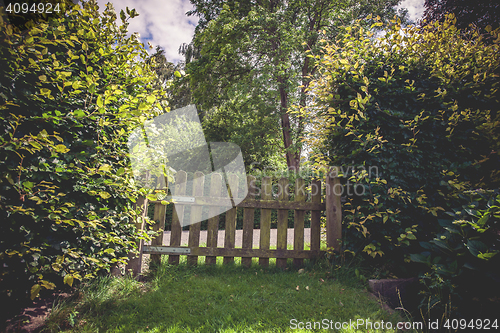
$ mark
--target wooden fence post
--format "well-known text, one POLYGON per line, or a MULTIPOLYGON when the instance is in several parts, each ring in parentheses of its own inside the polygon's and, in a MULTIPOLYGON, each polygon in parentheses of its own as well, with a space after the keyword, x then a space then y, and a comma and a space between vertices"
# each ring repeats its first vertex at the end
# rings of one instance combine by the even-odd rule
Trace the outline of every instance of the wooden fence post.
POLYGON ((342 219, 341 204, 342 186, 338 177, 338 167, 332 167, 326 177, 326 221, 327 243, 327 248, 333 248, 336 252, 341 252, 342 240, 342 219))
MULTIPOLYGON (((311 246, 311 250, 320 250, 321 238, 321 226, 320 221, 321 215, 321 211, 312 210, 311 213, 311 238, 310 242, 311 246)), ((313 180, 311 186, 311 201, 314 203, 321 203, 322 197, 321 181, 317 180, 313 180)))
MULTIPOLYGON (((130 272, 135 277, 141 274, 142 269, 143 247, 143 240, 140 240, 137 244, 139 253, 136 255, 129 254, 129 259, 128 263, 125 268, 126 272, 124 273, 130 272)), ((135 223, 135 227, 139 230, 144 230, 145 218, 147 214, 148 201, 147 198, 139 197, 134 205, 134 209, 141 209, 142 211, 140 219, 141 219, 141 222, 135 223)))

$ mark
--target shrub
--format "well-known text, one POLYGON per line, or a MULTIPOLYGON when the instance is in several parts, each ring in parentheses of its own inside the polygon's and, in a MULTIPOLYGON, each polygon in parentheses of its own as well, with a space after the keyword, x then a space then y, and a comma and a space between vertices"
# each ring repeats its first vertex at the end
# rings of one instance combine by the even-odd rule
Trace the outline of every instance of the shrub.
POLYGON ((460 193, 460 199, 465 203, 460 207, 446 213, 451 218, 438 220, 442 230, 431 240, 427 242, 420 242, 423 252, 411 255, 411 260, 418 263, 423 263, 426 267, 420 279, 424 286, 422 303, 420 305, 423 311, 428 311, 429 318, 436 313, 442 313, 446 311, 449 316, 476 318, 493 310, 488 299, 500 296, 495 292, 500 281, 500 274, 498 273, 500 244, 498 236, 500 229, 500 196, 498 191, 487 191, 478 190, 460 193))
POLYGON ((94 0, 73 7, 64 15, 34 24, 28 23, 25 31, 21 32, 4 20, 0 21, 0 221, 0 234, 1 286, 2 304, 24 298, 28 289, 33 300, 43 288, 53 289, 57 283, 71 285, 73 281, 94 277, 99 271, 108 270, 110 266, 127 261, 127 253, 134 250, 136 240, 147 235, 137 231, 134 225, 139 216, 132 205, 137 195, 127 156, 127 137, 133 127, 164 110, 158 100, 164 93, 151 88, 156 76, 144 62, 148 55, 135 35, 127 37, 128 19, 137 15, 134 9, 120 12, 121 25, 116 25, 116 15, 110 3, 101 15, 94 0))
POLYGON ((316 101, 305 110, 299 110, 311 121, 309 143, 312 148, 312 157, 319 166, 338 165, 344 178, 344 195, 348 185, 357 184, 359 195, 354 195, 352 186, 343 209, 344 245, 346 251, 364 255, 372 264, 386 268, 409 261, 409 254, 416 249, 416 239, 429 240, 439 231, 438 216, 456 206, 452 189, 497 188, 500 181, 497 166, 500 162, 499 137, 500 129, 499 100, 500 40, 498 31, 491 31, 497 40, 488 46, 477 33, 460 34, 454 26, 454 17, 450 17, 443 23, 432 23, 421 29, 410 27, 404 28, 395 20, 385 30, 385 35, 376 39, 373 34, 358 25, 347 27, 336 43, 325 44, 323 54, 311 55, 317 61, 318 77, 311 84, 316 101))

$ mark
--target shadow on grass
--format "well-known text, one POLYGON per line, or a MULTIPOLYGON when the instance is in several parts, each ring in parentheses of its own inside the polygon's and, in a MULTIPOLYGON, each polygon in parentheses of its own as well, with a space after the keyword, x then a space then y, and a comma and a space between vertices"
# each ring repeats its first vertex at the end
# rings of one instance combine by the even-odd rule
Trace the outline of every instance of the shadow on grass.
MULTIPOLYGON (((184 263, 174 266, 163 263, 147 277, 148 282, 142 283, 130 278, 101 278, 82 288, 80 299, 56 305, 46 325, 46 331, 87 332, 262 332, 311 331, 307 330, 291 330, 302 322, 318 322, 316 328, 335 327, 335 322, 347 322, 359 319, 397 323, 401 319, 395 314, 389 314, 367 293, 362 285, 354 285, 326 277, 331 276, 323 264, 310 265, 300 272, 294 269, 283 271, 272 267, 262 270, 257 264, 248 269, 237 265, 189 266, 184 263)), ((342 332, 358 332, 350 327, 342 332)))

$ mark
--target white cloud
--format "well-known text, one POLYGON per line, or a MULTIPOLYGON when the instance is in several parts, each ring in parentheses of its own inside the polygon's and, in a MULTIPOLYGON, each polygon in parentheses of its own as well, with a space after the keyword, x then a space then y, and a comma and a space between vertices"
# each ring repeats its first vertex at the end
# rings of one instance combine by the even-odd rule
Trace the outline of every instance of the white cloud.
POLYGON ((178 53, 179 46, 184 43, 189 43, 193 36, 198 19, 196 16, 186 16, 186 12, 191 11, 193 7, 188 0, 116 0, 111 1, 107 0, 97 0, 101 11, 104 9, 106 3, 112 2, 119 18, 120 10, 127 8, 135 9, 140 15, 131 20, 128 29, 130 33, 139 32, 141 41, 147 46, 148 40, 154 46, 158 45, 165 49, 167 60, 177 62, 183 58, 178 53))
POLYGON ((424 0, 404 0, 397 6, 398 10, 400 8, 404 8, 408 9, 409 18, 416 23, 420 20, 423 14, 424 10, 424 0))
MULTIPOLYGON (((122 8, 124 11, 127 6, 131 9, 135 8, 140 15, 130 21, 129 30, 130 33, 139 32, 142 41, 147 47, 147 41, 151 42, 154 46, 158 45, 165 49, 165 53, 169 61, 176 62, 182 60, 182 56, 178 54, 179 46, 184 43, 189 43, 193 36, 198 19, 196 16, 187 17, 186 13, 194 8, 188 0, 97 0, 101 10, 104 10, 106 2, 112 2, 118 15, 122 8)), ((424 10, 424 0, 403 0, 397 8, 408 8, 410 19, 416 22, 421 18, 424 10)))

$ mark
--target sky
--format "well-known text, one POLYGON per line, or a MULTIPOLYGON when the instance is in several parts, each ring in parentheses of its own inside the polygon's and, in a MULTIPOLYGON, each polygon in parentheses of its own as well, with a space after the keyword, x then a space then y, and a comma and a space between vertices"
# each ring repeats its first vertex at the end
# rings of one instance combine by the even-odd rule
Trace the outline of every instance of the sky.
MULTIPOLYGON (((191 41, 198 19, 196 16, 187 17, 186 13, 194 8, 188 0, 98 0, 99 7, 104 10, 106 2, 112 2, 117 14, 126 7, 135 8, 139 15, 130 21, 129 32, 139 32, 141 40, 146 46, 149 41, 155 46, 158 45, 164 49, 168 61, 176 63, 183 58, 178 52, 180 45, 191 41)), ((424 0, 403 0, 399 7, 408 8, 410 19, 416 21, 422 16, 424 0)))

